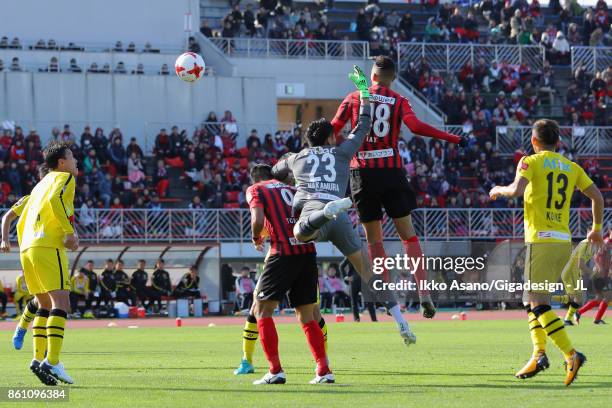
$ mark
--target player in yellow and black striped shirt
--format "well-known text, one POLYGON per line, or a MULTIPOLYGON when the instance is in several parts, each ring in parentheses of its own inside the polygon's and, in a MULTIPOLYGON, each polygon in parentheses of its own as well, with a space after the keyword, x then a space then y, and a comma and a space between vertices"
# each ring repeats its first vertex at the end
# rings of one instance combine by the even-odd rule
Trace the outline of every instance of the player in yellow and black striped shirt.
MULTIPOLYGON (((592 201, 593 226, 587 237, 591 245, 601 245, 603 241, 601 233, 604 201, 600 192, 580 166, 555 152, 559 139, 559 126, 555 121, 544 119, 534 123, 531 141, 535 154, 525 157, 519 162, 514 182, 508 186, 496 186, 489 193, 491 198, 524 196, 524 215, 525 241, 527 246, 524 281, 534 285, 554 283, 558 282, 562 271, 570 258, 572 249, 569 222, 571 197, 576 187, 592 201)), ((549 366, 545 350, 547 336, 563 352, 566 362, 565 386, 570 385, 574 380, 580 368, 587 359, 583 354, 575 350, 564 328, 564 322, 551 310, 549 290, 537 288, 529 291, 525 290, 523 299, 527 307, 530 331, 534 349, 532 358, 515 376, 522 379, 531 377, 549 366)))
MULTIPOLYGON (((29 199, 29 194, 19 199, 2 217, 1 226, 2 241, 0 243, 0 252, 10 252, 10 245, 9 233, 12 222, 20 216, 29 199)), ((31 297, 28 302, 21 315, 13 336, 13 345, 16 350, 21 350, 25 335, 30 324, 34 319, 38 309, 38 304, 35 297, 31 297)), ((40 165, 38 171, 39 180, 45 177, 50 170, 44 165, 40 165)), ((46 333, 46 327, 40 329, 38 335, 42 336, 42 332, 46 333)))
MULTIPOLYGON (((69 300, 70 280, 66 250, 77 250, 79 241, 74 230, 72 220, 74 212, 75 177, 78 173, 76 161, 68 145, 59 143, 52 143, 44 150, 45 166, 51 171, 43 177, 20 207, 11 209, 19 217, 17 232, 22 266, 27 285, 31 293, 36 297, 39 307, 33 322, 34 334, 34 359, 29 367, 44 384, 51 385, 57 384, 58 380, 67 383, 74 383, 59 360, 64 334, 65 322, 70 306, 69 300)), ((8 249, 3 236, 2 247, 4 251, 8 249)))

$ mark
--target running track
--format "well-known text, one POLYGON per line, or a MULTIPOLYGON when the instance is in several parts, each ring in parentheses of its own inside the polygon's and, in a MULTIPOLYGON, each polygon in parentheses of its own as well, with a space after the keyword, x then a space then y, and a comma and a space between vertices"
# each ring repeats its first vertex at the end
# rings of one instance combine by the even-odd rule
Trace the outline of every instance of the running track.
MULTIPOLYGON (((119 327, 137 326, 140 327, 172 327, 176 326, 176 321, 172 318, 145 318, 143 319, 110 319, 88 320, 68 320, 68 327, 73 328, 98 328, 107 327, 110 322, 114 323, 119 327)), ((245 316, 210 316, 212 317, 192 318, 182 318, 182 327, 202 327, 207 326, 211 323, 215 325, 243 325, 245 316)), ((518 319, 522 320, 526 318, 525 312, 521 310, 510 310, 508 311, 466 311, 467 320, 506 320, 510 319, 514 320, 518 319)), ((294 315, 283 315, 274 317, 276 323, 295 323, 296 319, 294 315)), ((434 320, 439 321, 450 321, 453 315, 459 312, 438 312, 434 320)), ((417 313, 404 313, 405 316, 409 322, 414 321, 428 321, 417 313)), ((0 322, 0 330, 14 330, 16 322, 8 320, 0 322)), ((378 313, 378 321, 392 321, 392 317, 378 313)), ((327 322, 335 323, 335 315, 324 315, 327 322)), ((345 322, 352 322, 352 315, 345 313, 345 322)), ((370 317, 366 315, 362 315, 362 322, 368 322, 370 317)))

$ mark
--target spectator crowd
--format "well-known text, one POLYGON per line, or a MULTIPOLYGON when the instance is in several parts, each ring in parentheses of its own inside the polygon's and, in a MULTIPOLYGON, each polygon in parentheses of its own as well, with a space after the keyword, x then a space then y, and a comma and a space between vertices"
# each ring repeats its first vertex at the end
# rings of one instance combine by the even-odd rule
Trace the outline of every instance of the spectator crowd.
POLYGON ((296 5, 290 0, 263 0, 256 9, 250 3, 243 7, 237 1, 232 1, 227 15, 222 19, 220 28, 214 31, 210 28, 207 19, 203 19, 200 32, 207 37, 219 36, 227 38, 240 37, 258 37, 278 39, 342 40, 354 37, 362 41, 370 41, 371 55, 394 54, 397 42, 411 41, 464 43, 541 45, 547 49, 547 57, 551 63, 569 64, 569 47, 573 45, 610 46, 612 42, 611 24, 608 5, 605 0, 598 0, 592 8, 581 7, 577 0, 552 0, 549 5, 553 22, 547 21, 539 0, 482 0, 466 6, 449 2, 439 5, 437 0, 422 0, 420 13, 428 15, 423 29, 414 29, 419 20, 409 12, 401 12, 391 6, 383 7, 378 0, 368 0, 363 8, 359 9, 348 30, 337 30, 338 23, 344 23, 341 17, 336 18, 329 12, 334 9, 334 1, 308 3, 296 5))
POLYGON ((206 37, 219 36, 227 38, 240 37, 258 37, 278 39, 303 39, 326 40, 343 40, 335 29, 329 25, 327 11, 324 3, 316 3, 299 6, 294 6, 292 0, 262 0, 259 9, 255 9, 249 2, 242 10, 239 4, 234 4, 221 22, 221 31, 213 32, 209 26, 207 21, 203 20, 200 31, 206 37))

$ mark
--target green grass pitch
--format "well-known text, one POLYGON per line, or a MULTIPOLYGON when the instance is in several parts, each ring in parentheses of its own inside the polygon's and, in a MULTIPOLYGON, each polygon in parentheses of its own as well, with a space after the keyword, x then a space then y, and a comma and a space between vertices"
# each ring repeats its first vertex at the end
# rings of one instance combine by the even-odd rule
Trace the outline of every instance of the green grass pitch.
MULTIPOLYGON (((418 340, 416 346, 404 347, 392 323, 343 323, 330 325, 330 356, 338 384, 313 386, 306 383, 313 377, 314 364, 301 329, 296 325, 278 324, 281 358, 288 380, 286 385, 254 387, 250 382, 264 374, 267 364, 258 344, 255 355, 256 374, 236 377, 232 372, 241 358, 241 326, 162 328, 111 328, 67 330, 62 360, 77 383, 70 389, 70 407, 273 407, 418 407, 441 406, 465 407, 518 406, 610 406, 612 385, 609 326, 597 327, 586 321, 580 327, 570 327, 569 332, 576 346, 587 355, 588 361, 576 382, 569 388, 564 387, 562 357, 553 345, 549 344, 550 369, 530 380, 517 380, 513 376, 530 355, 531 347, 526 322, 517 320, 493 321, 421 321, 413 324, 418 340)), ((0 351, 2 368, 0 386, 40 386, 28 369, 31 353, 31 332, 22 351, 12 351, 10 331, 1 331, 0 351)), ((59 407, 64 403, 52 403, 46 406, 59 407)))

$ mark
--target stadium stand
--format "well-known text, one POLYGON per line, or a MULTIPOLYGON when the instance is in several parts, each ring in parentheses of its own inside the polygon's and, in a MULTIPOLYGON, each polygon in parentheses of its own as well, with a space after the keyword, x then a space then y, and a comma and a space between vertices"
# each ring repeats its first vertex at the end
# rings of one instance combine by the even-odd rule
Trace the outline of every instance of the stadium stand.
POLYGON ((242 7, 238 2, 229 7, 226 2, 209 0, 201 2, 202 34, 208 37, 259 37, 330 40, 337 39, 361 40, 377 43, 374 47, 390 53, 398 41, 455 42, 527 44, 546 43, 547 48, 551 49, 558 29, 562 31, 572 45, 602 45, 609 40, 609 11, 605 0, 599 0, 593 8, 583 8, 576 2, 570 2, 568 7, 561 7, 558 2, 543 8, 538 0, 502 1, 485 0, 478 2, 445 2, 440 6, 437 0, 399 3, 381 3, 377 1, 318 2, 266 1, 260 3, 247 2, 242 7))
MULTIPOLYGON (((448 124, 462 126, 464 132, 472 135, 470 146, 464 150, 417 138, 404 141, 402 150, 406 168, 424 206, 442 207, 489 206, 488 200, 483 193, 492 184, 502 183, 513 177, 511 156, 501 155, 498 137, 499 128, 529 125, 535 116, 552 116, 573 127, 610 125, 609 100, 612 96, 612 68, 589 70, 582 66, 568 67, 567 55, 558 52, 565 35, 570 45, 590 44, 594 32, 601 31, 599 44, 609 40, 608 8, 604 1, 599 1, 594 9, 540 7, 537 1, 493 2, 485 0, 470 8, 434 1, 417 3, 339 2, 288 2, 264 1, 259 8, 253 3, 227 5, 225 1, 201 1, 201 33, 208 37, 257 37, 329 40, 368 40, 370 55, 398 53, 403 79, 443 109, 448 124), (432 58, 407 59, 400 44, 420 44, 412 41, 437 41, 469 47, 484 44, 543 44, 542 37, 548 41, 542 64, 491 61, 481 56, 459 66, 431 67, 432 58)), ((227 112, 219 122, 213 113, 198 129, 176 126, 158 131, 153 149, 146 151, 134 141, 127 143, 119 129, 95 130, 85 129, 78 142, 70 126, 53 129, 49 138, 72 141, 83 168, 79 183, 78 206, 86 208, 154 208, 165 207, 216 208, 245 207, 244 193, 249 163, 255 161, 273 162, 287 151, 297 151, 301 145, 301 130, 259 134, 256 129, 239 145, 237 121, 227 112)), ((174 56, 173 50, 132 41, 103 44, 82 44, 78 41, 58 42, 53 39, 26 42, 6 34, 0 40, 0 54, 9 63, 5 65, 0 58, 0 70, 19 71, 119 74, 166 74, 174 56)), ((0 205, 9 205, 33 186, 41 153, 40 137, 35 130, 25 137, 21 128, 10 126, 3 130, 0 146, 0 170, 5 176, 0 194, 0 205)), ((608 188, 609 165, 605 160, 583 155, 602 189, 608 188), (593 170, 599 165, 604 172, 593 170)), ((186 45, 191 51, 200 52, 199 43, 192 36, 186 45)), ((501 205, 513 207, 518 203, 501 201, 501 205)), ((567 154, 577 154, 567 145, 567 154)))

